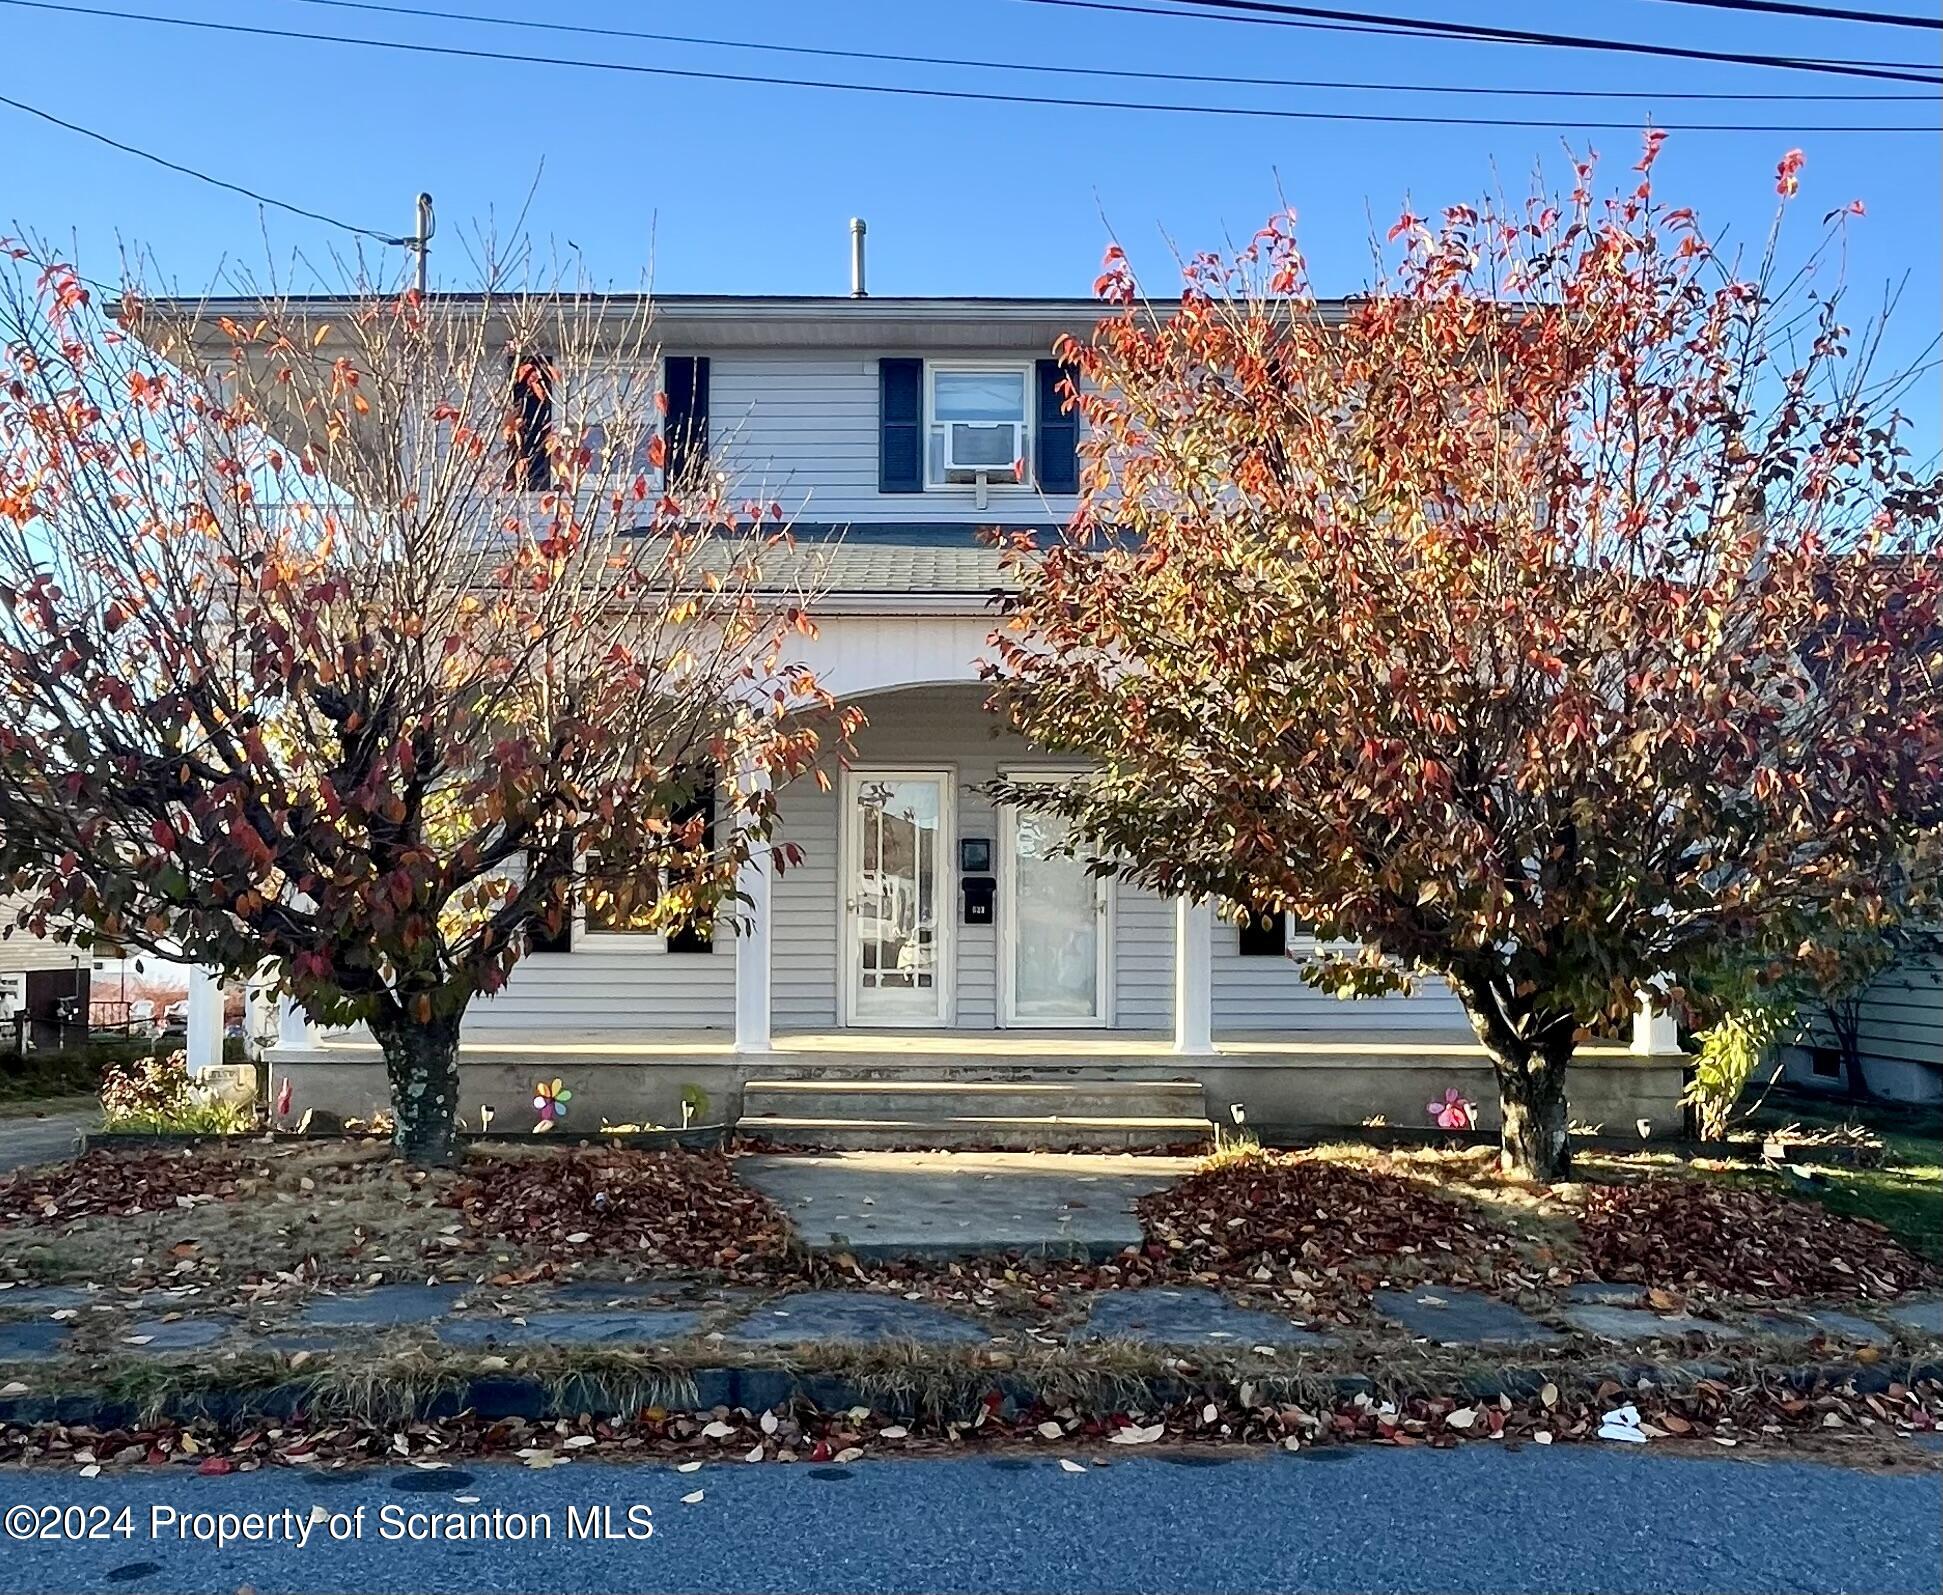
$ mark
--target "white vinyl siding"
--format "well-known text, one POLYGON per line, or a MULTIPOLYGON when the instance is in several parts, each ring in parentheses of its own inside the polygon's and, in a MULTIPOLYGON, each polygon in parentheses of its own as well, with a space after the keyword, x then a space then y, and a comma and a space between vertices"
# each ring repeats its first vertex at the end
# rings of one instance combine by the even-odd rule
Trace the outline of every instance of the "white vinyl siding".
MULTIPOLYGON (((861 350, 854 354, 719 354, 712 356, 710 387, 710 459, 729 473, 733 497, 780 501, 787 515, 810 522, 975 521, 985 524, 1063 523, 1077 507, 1073 496, 1046 497, 1033 490, 991 490, 985 510, 977 510, 972 487, 931 487, 920 493, 879 493, 879 378, 877 353, 861 350)), ((926 358, 990 365, 992 355, 958 355, 942 348, 926 358)), ((1020 349, 1017 358, 1024 363, 1047 351, 1020 349)))
POLYGON ((1435 978, 1421 978, 1413 995, 1345 1000, 1305 983, 1293 958, 1243 955, 1239 952, 1239 927, 1231 921, 1216 918, 1211 979, 1214 1033, 1257 1032, 1288 1033, 1366 1030, 1375 1033, 1465 1030, 1469 1023, 1460 1003, 1444 982, 1435 978))
POLYGON ((1865 1060, 1906 1062, 1943 1068, 1943 959, 1933 958, 1906 964, 1884 975, 1871 987, 1862 1005, 1860 1041, 1865 1060))
POLYGON ((734 1028, 735 937, 724 927, 707 953, 664 953, 658 938, 601 937, 590 943, 577 943, 571 952, 529 955, 515 967, 505 988, 494 997, 477 999, 467 1013, 467 1023, 483 1029, 526 1029, 613 1030, 734 1028))

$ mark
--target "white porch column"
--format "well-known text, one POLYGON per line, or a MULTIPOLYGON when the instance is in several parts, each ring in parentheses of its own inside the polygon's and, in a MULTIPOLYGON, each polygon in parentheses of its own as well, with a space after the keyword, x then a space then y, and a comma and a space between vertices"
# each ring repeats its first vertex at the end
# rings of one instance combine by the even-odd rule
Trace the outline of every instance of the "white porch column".
POLYGON ((216 973, 201 966, 190 968, 186 1009, 186 1062, 188 1073, 193 1077, 201 1075, 207 1069, 219 1066, 223 1060, 223 1000, 221 984, 216 973))
MULTIPOLYGON (((735 943, 735 1049, 738 1054, 765 1053, 773 1050, 771 1023, 771 959, 772 867, 768 843, 763 843, 738 870, 737 891, 746 900, 740 915, 743 928, 735 943)), ((763 790, 770 782, 766 771, 747 767, 738 773, 738 784, 745 793, 763 790)))
POLYGON ((293 998, 285 993, 278 996, 278 1024, 277 1047, 284 1049, 305 1049, 313 1044, 313 1036, 307 1014, 293 998))
POLYGON ((1174 1014, 1173 1051, 1178 1054, 1207 1054, 1212 1052, 1211 958, 1213 925, 1212 904, 1205 900, 1197 902, 1185 896, 1176 899, 1174 1014))
POLYGON ((1654 993, 1640 991, 1638 1006, 1635 1011, 1630 1053, 1643 1056, 1662 1056, 1680 1053, 1678 1023, 1674 1016, 1656 1003, 1654 993))

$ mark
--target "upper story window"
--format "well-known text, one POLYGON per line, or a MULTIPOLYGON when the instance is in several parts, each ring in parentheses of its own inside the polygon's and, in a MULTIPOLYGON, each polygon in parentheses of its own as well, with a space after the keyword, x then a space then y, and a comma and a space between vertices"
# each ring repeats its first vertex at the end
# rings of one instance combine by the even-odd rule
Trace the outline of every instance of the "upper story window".
POLYGON ((932 364, 927 367, 927 484, 934 487, 955 486, 1013 485, 1020 482, 1030 456, 1032 367, 1022 364, 932 364))
POLYGON ((520 490, 545 491, 554 486, 552 458, 556 375, 552 363, 543 356, 523 355, 511 361, 511 389, 507 429, 509 486, 520 490))

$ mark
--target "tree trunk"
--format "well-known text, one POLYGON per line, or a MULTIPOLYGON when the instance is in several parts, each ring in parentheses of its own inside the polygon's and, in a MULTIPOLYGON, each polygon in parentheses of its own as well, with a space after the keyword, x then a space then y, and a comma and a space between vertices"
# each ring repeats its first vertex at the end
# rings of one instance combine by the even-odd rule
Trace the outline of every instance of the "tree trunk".
POLYGON ((1861 1013, 1859 1003, 1831 1004, 1827 1010, 1837 1041, 1845 1097, 1852 1102, 1865 1101, 1873 1095, 1867 1083, 1863 1063, 1860 1038, 1861 1013))
POLYGON ((394 1012, 370 1021, 385 1058, 394 1116, 393 1144, 399 1153, 414 1164, 438 1164, 453 1160, 458 1099, 458 1016, 415 1023, 394 1012))
POLYGON ((1495 1058, 1502 1119, 1500 1160, 1503 1171, 1535 1182, 1558 1183, 1572 1179, 1565 1084, 1566 1060, 1535 1054, 1523 1059, 1495 1058))
POLYGON ((1576 1019, 1570 1010, 1547 1009, 1539 1019, 1529 998, 1516 998, 1506 991, 1506 982, 1487 972, 1459 967, 1444 971, 1463 1002, 1475 1034, 1492 1060, 1498 1086, 1501 1117, 1500 1164, 1505 1172, 1538 1182, 1557 1183, 1572 1178, 1565 1082, 1568 1065, 1575 1049, 1576 1019))

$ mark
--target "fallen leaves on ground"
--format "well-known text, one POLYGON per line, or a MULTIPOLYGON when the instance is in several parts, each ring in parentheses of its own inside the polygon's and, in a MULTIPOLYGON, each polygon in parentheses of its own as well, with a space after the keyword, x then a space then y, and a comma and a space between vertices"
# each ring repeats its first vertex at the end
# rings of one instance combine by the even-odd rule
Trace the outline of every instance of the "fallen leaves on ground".
POLYGON ((123 1216, 231 1199, 262 1173, 251 1160, 193 1150, 140 1152, 95 1151, 49 1169, 22 1171, 0 1180, 0 1226, 54 1224, 92 1216, 123 1216))
POLYGON ((1881 1224, 1834 1214, 1819 1205, 1758 1188, 1682 1178, 1651 1178, 1634 1183, 1588 1186, 1581 1223, 1588 1263, 1599 1278, 1760 1299, 1834 1297, 1885 1299, 1938 1279, 1939 1271, 1904 1249, 1881 1224))
POLYGON ((851 1463, 868 1459, 981 1451, 1034 1452, 1063 1475, 1103 1469, 1158 1447, 1226 1448, 1271 1445, 1296 1452, 1346 1443, 1443 1448, 1476 1443, 1593 1443, 1618 1410, 1637 1419, 1637 1432, 1650 1444, 1778 1449, 1808 1446, 1857 1461, 1915 1463, 1906 1436, 1935 1432, 1943 1420, 1943 1382, 1891 1383, 1876 1393, 1824 1380, 1810 1390, 1707 1378, 1673 1392, 1644 1379, 1625 1387, 1612 1380, 1529 1396, 1420 1394, 1394 1402, 1363 1393, 1309 1406, 1249 1389, 1209 1389, 1158 1410, 1096 1411, 1016 1402, 993 1389, 968 1420, 919 1419, 854 1407, 825 1413, 799 1404, 759 1413, 725 1407, 689 1414, 653 1408, 607 1417, 483 1420, 471 1414, 403 1424, 244 1420, 234 1426, 159 1424, 104 1430, 74 1424, 0 1425, 0 1462, 77 1467, 181 1465, 209 1475, 281 1466, 347 1470, 377 1465, 436 1468, 466 1457, 512 1457, 545 1468, 589 1458, 675 1461, 677 1473, 695 1473, 706 1463, 851 1463))
POLYGON ((459 1209, 473 1238, 535 1247, 560 1260, 616 1255, 641 1264, 716 1268, 732 1273, 756 1272, 783 1256, 787 1245, 785 1220, 766 1196, 734 1180, 729 1159, 720 1153, 626 1150, 579 1150, 542 1155, 496 1158, 488 1165, 473 1165, 441 1202, 459 1209))
POLYGON ((1138 1202, 1150 1255, 1196 1275, 1281 1280, 1293 1272, 1306 1276, 1366 1263, 1392 1273, 1464 1283, 1489 1279, 1515 1259, 1511 1237, 1474 1208, 1400 1175, 1314 1156, 1266 1152, 1209 1166, 1138 1202))

